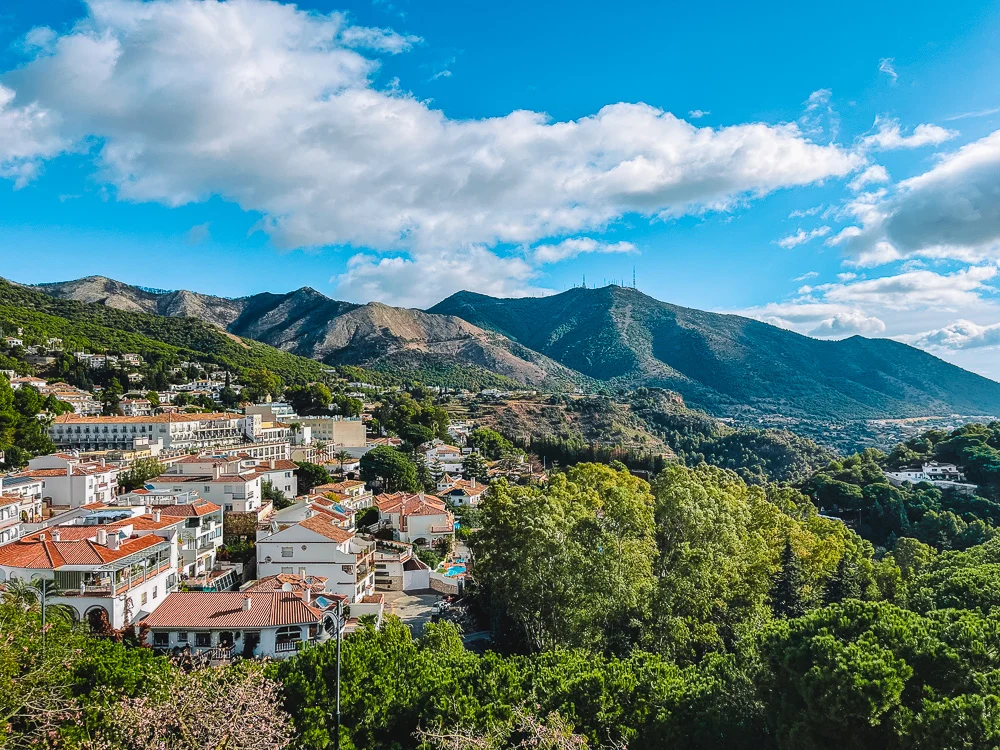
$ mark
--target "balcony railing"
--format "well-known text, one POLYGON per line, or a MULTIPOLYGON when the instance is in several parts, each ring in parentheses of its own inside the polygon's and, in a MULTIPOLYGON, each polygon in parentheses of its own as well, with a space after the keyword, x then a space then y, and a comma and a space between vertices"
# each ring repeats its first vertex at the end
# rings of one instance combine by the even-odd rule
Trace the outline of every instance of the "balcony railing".
POLYGON ((294 640, 290 641, 277 641, 275 645, 275 653, 284 653, 296 651, 298 649, 298 645, 304 641, 298 640, 294 640))

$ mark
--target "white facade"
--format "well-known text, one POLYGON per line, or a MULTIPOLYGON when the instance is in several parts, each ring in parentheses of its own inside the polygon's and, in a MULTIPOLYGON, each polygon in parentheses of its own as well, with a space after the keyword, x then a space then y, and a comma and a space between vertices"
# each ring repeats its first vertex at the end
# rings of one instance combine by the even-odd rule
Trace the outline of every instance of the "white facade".
POLYGON ((336 600, 319 595, 315 599, 308 588, 303 592, 271 591, 172 593, 167 605, 143 620, 150 630, 146 644, 160 651, 188 650, 215 660, 230 659, 236 656, 283 658, 293 655, 303 647, 325 641, 337 633, 336 600))
POLYGON ((335 527, 322 514, 286 528, 257 541, 257 575, 263 577, 284 573, 305 576, 321 576, 327 578, 327 589, 333 593, 343 595, 352 603, 374 593, 375 579, 373 564, 375 542, 356 537, 354 533, 335 527))
POLYGON ((32 580, 45 579, 54 580, 62 595, 50 597, 50 603, 68 605, 80 621, 91 622, 96 611, 103 610, 111 626, 118 629, 157 608, 176 585, 176 535, 165 538, 154 535, 133 536, 131 527, 110 531, 98 527, 83 530, 88 536, 81 537, 75 532, 70 540, 61 538, 76 530, 69 527, 51 527, 0 547, 0 581, 15 579, 32 580), (42 544, 48 545, 48 555, 41 551, 42 544))
POLYGON ((52 506, 58 508, 74 508, 93 503, 110 503, 117 494, 118 488, 117 479, 119 472, 118 468, 101 462, 86 462, 71 454, 57 453, 31 459, 26 470, 20 475, 41 480, 43 497, 52 506))

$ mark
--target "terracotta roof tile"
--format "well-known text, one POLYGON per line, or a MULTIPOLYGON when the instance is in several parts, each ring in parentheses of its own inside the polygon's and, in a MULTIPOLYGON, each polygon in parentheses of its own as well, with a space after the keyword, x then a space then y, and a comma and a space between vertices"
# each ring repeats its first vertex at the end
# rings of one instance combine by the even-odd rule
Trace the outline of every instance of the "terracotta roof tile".
POLYGON ((308 529, 324 536, 338 543, 342 543, 352 539, 355 535, 353 531, 346 530, 336 525, 334 521, 330 518, 329 514, 324 513, 305 519, 298 524, 302 527, 308 529))
POLYGON ((197 629, 233 629, 256 628, 318 623, 322 618, 323 612, 319 607, 305 604, 300 593, 272 591, 247 591, 243 592, 176 592, 169 594, 153 613, 144 618, 141 622, 154 628, 197 629), (243 609, 246 598, 250 600, 249 610, 243 609))

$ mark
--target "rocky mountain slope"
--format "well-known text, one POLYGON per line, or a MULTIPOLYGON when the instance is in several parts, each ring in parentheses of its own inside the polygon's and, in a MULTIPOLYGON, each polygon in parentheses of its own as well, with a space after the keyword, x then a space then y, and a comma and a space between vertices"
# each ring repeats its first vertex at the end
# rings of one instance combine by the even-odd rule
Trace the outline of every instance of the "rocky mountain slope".
POLYGON ((610 286, 598 289, 575 289, 545 298, 501 299, 460 291, 431 308, 429 312, 458 316, 480 327, 497 332, 594 379, 624 385, 656 385, 680 392, 689 404, 720 414, 735 413, 748 406, 763 411, 833 418, 872 418, 881 416, 950 413, 996 413, 1000 405, 1000 384, 945 362, 925 352, 891 340, 854 337, 840 341, 817 340, 747 318, 700 311, 660 302, 633 289, 610 286))
POLYGON ((153 291, 101 277, 88 277, 80 280, 39 285, 35 288, 57 298, 100 303, 120 310, 151 313, 173 317, 193 317, 216 325, 233 334, 258 340, 280 349, 331 364, 353 364, 391 371, 408 371, 429 383, 564 386, 583 380, 579 374, 496 333, 483 330, 460 318, 374 303, 360 305, 333 300, 308 287, 285 294, 264 293, 242 298, 229 299, 183 291, 153 291))

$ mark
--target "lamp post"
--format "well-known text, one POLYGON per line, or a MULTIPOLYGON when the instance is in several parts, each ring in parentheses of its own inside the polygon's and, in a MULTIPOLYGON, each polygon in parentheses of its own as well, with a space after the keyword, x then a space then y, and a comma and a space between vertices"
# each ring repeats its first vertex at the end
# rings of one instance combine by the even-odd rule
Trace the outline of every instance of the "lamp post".
POLYGON ((341 647, 342 631, 344 626, 343 613, 343 600, 338 598, 337 611, 336 658, 336 669, 335 692, 336 709, 335 734, 335 746, 336 750, 340 750, 340 736, 341 718, 340 695, 340 686, 341 678, 340 674, 341 662, 341 647))

